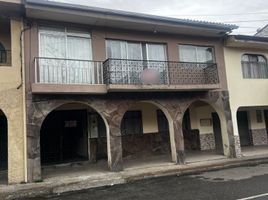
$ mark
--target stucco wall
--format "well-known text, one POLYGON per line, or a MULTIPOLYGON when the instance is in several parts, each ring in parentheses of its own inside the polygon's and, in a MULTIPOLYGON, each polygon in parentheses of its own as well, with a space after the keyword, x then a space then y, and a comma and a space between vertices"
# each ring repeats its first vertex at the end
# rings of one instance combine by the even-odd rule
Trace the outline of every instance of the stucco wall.
POLYGON ((157 109, 160 109, 155 106, 151 104, 147 103, 140 103, 136 105, 134 105, 136 106, 130 109, 133 110, 140 110, 142 113, 143 133, 145 134, 148 133, 157 133, 158 131, 157 113, 157 109))
POLYGON ((224 50, 225 61, 226 67, 228 88, 230 97, 230 105, 232 113, 232 117, 234 129, 234 134, 238 136, 238 131, 236 113, 238 108, 241 107, 264 106, 268 106, 268 79, 245 79, 243 78, 241 62, 241 56, 246 53, 251 54, 259 54, 263 55, 268 59, 268 52, 266 51, 245 49, 225 47, 224 50))
POLYGON ((212 116, 212 112, 215 112, 211 106, 207 105, 203 106, 192 106, 190 109, 191 129, 198 129, 200 134, 204 134, 213 133, 212 116), (200 123, 200 119, 210 119, 211 121, 211 125, 203 126, 200 123))
POLYGON ((23 86, 19 87, 21 83, 20 41, 21 22, 19 21, 11 20, 11 30, 12 36, 11 40, 12 60, 12 66, 0 66, 0 108, 4 113, 8 120, 8 179, 9 183, 17 183, 25 181, 25 153, 24 148, 25 144, 24 123, 24 117, 23 108, 24 104, 23 95, 23 86))

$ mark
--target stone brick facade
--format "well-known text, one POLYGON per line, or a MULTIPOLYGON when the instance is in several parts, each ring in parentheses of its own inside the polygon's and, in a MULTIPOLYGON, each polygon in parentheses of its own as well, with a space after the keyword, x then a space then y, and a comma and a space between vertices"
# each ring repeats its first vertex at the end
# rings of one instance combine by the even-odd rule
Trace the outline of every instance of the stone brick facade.
POLYGON ((254 146, 265 145, 267 145, 267 133, 266 129, 256 129, 254 130, 250 130, 252 137, 252 141, 254 146))
POLYGON ((231 115, 229 104, 229 99, 228 92, 222 91, 212 92, 158 93, 110 93, 104 96, 80 95, 33 95, 29 94, 27 100, 27 136, 28 172, 28 180, 31 181, 37 180, 41 178, 40 149, 40 130, 43 122, 46 117, 51 111, 60 106, 67 103, 82 103, 88 105, 99 113, 106 122, 107 127, 107 141, 109 149, 107 149, 108 153, 108 165, 112 171, 118 171, 123 170, 123 156, 121 131, 120 127, 122 118, 127 110, 139 102, 149 102, 159 107, 165 114, 170 123, 169 124, 171 148, 171 153, 172 161, 179 164, 184 164, 185 160, 184 145, 182 126, 183 116, 188 107, 194 102, 199 100, 211 104, 224 118, 226 122, 228 138, 228 157, 236 157, 236 150, 233 133, 231 115))
POLYGON ((211 150, 215 149, 215 140, 214 135, 213 133, 210 133, 206 134, 201 134, 200 137, 200 149, 203 150, 211 150))

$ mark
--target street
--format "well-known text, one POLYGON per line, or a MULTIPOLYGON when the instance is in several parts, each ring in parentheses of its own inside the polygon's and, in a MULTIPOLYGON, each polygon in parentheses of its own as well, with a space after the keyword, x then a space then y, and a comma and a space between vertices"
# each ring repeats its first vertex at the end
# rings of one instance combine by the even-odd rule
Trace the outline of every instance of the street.
POLYGON ((92 189, 59 195, 32 198, 27 200, 44 200, 48 199, 53 200, 83 200, 88 199, 111 200, 144 200, 142 199, 151 200, 161 200, 165 199, 170 200, 236 200, 248 200, 252 199, 257 200, 268 200, 268 164, 260 164, 262 165, 228 169, 217 171, 208 172, 196 175, 182 176, 170 176, 137 181, 122 185, 115 185, 115 186, 92 189))

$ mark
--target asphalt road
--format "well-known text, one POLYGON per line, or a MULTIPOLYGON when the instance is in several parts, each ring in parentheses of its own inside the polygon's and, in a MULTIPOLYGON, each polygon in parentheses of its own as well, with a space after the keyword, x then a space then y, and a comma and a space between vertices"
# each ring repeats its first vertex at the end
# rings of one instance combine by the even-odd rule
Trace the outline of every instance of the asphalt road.
POLYGON ((73 193, 67 193, 62 195, 42 197, 27 199, 30 200, 84 200, 90 199, 99 200, 235 200, 239 199, 248 200, 252 199, 257 200, 268 200, 268 174, 268 163, 251 167, 243 167, 205 173, 197 175, 185 176, 173 176, 150 179, 138 181, 126 184, 87 190, 73 193))

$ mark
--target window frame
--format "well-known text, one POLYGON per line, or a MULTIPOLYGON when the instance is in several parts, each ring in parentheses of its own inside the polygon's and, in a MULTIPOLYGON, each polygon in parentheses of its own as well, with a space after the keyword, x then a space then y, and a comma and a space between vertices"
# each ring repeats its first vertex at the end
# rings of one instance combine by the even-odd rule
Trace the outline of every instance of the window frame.
POLYGON ((242 71, 243 80, 244 79, 268 79, 268 68, 267 59, 265 55, 261 54, 248 53, 244 53, 243 55, 242 53, 240 60, 242 71), (261 74, 260 71, 258 71, 258 75, 254 74, 252 74, 252 71, 251 72, 250 74, 246 74, 246 72, 244 68, 246 68, 245 64, 249 65, 249 68, 247 70, 254 70, 252 68, 253 66, 251 65, 257 65, 257 70, 261 69, 260 68, 262 64, 263 66, 264 64, 266 72, 265 77, 258 76, 261 74), (256 60, 255 62, 250 60, 251 57, 253 57, 257 58, 257 62, 256 60), (263 62, 259 61, 259 57, 261 57, 263 58, 265 62, 263 62), (244 61, 243 59, 246 55, 247 57, 247 61, 244 61))
MULTIPOLYGON (((129 43, 135 43, 140 44, 141 52, 141 58, 143 58, 139 61, 161 61, 159 60, 148 60, 148 44, 162 45, 164 46, 164 50, 165 56, 164 54, 165 60, 166 62, 168 58, 167 45, 167 43, 161 42, 157 42, 143 41, 125 40, 121 39, 105 38, 105 45, 106 59, 118 59, 116 58, 109 58, 108 55, 107 46, 108 41, 112 41, 125 42, 128 44, 129 43), (145 48, 145 53, 144 51, 145 48)), ((126 49, 127 53, 127 58, 125 59, 129 59, 129 58, 128 55, 128 49, 126 49)), ((134 60, 132 59, 130 59, 130 60, 134 60)))
POLYGON ((187 44, 181 43, 180 42, 177 46, 178 50, 179 62, 188 63, 200 63, 207 64, 216 63, 216 53, 215 46, 209 45, 204 45, 196 44, 198 45, 193 44, 185 43, 187 44), (195 53, 196 51, 196 61, 197 59, 197 50, 198 46, 200 48, 204 47, 202 48, 211 48, 212 50, 212 62, 191 62, 181 61, 180 50, 180 46, 191 46, 196 48, 195 53))
MULTIPOLYGON (((64 36, 65 40, 65 57, 60 59, 64 59, 68 60, 69 59, 68 52, 68 35, 69 37, 73 37, 84 38, 89 39, 90 43, 89 42, 89 47, 91 51, 91 57, 90 59, 86 59, 86 61, 92 61, 93 59, 93 58, 92 39, 90 31, 87 31, 83 29, 79 29, 78 27, 75 32, 75 28, 69 27, 63 26, 65 27, 57 26, 39 26, 38 29, 38 57, 42 57, 40 56, 41 48, 40 42, 41 40, 41 35, 42 33, 49 34, 57 36, 64 36), (50 30, 54 31, 50 33, 49 32, 50 30), (54 33, 58 32, 57 33, 57 34, 54 33)), ((51 58, 49 57, 44 57, 47 58, 51 58)))

